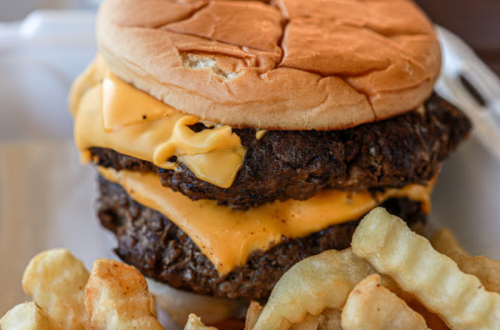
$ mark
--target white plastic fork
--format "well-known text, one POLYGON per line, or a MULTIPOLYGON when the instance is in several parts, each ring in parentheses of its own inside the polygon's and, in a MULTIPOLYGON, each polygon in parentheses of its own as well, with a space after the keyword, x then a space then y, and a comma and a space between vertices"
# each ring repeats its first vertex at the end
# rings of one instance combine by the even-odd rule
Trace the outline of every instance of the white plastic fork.
POLYGON ((500 80, 472 50, 459 38, 451 32, 441 27, 437 27, 443 53, 444 62, 440 78, 436 87, 436 91, 443 97, 456 104, 470 117, 474 125, 472 134, 476 135, 485 147, 500 161, 500 80), (485 101, 483 106, 463 83, 461 77, 469 81, 476 90, 485 101))

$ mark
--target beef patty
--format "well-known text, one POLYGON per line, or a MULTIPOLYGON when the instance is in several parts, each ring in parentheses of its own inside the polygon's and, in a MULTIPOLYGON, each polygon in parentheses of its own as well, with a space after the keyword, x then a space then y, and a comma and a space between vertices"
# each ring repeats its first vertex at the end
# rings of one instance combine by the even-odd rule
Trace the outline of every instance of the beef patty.
MULTIPOLYGON (((357 189, 394 187, 399 188, 410 183, 424 184, 439 172, 441 163, 447 156, 468 134, 472 124, 465 115, 437 95, 433 95, 426 103, 426 112, 415 111, 387 120, 358 126, 350 129, 337 131, 268 131, 261 140, 257 140, 253 129, 234 129, 247 151, 244 163, 231 187, 224 189, 199 179, 182 164, 179 171, 161 169, 148 162, 118 153, 110 149, 94 148, 89 149, 98 166, 146 172, 150 171, 158 173, 164 186, 180 192, 193 200, 208 199, 216 200, 221 204, 230 204, 236 209, 244 209, 277 200, 282 201, 288 199, 306 200, 324 188, 343 189, 357 189)), ((198 124, 193 130, 202 129, 198 124)))
MULTIPOLYGON (((355 221, 333 226, 304 238, 294 239, 285 239, 278 245, 266 252, 253 252, 246 265, 237 268, 224 278, 219 277, 213 265, 188 236, 172 222, 160 213, 137 203, 117 184, 109 182, 99 177, 100 196, 98 203, 98 215, 102 225, 116 235, 119 244, 115 251, 121 259, 137 268, 145 275, 176 288, 201 294, 219 297, 266 300, 277 282, 288 269, 304 258, 332 249, 342 250, 350 246, 353 233, 359 222, 355 221)), ((388 200, 381 205, 390 212, 406 220, 410 226, 426 223, 426 215, 422 212, 420 203, 405 198, 388 200)))

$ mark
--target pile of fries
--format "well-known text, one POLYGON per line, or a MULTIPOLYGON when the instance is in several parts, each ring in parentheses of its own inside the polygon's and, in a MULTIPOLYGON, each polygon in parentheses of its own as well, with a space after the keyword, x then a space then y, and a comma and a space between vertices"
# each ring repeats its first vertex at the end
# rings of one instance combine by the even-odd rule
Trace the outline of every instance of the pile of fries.
POLYGON ((163 329, 156 317, 153 300, 149 293, 146 280, 135 268, 113 260, 100 259, 94 262, 92 272, 88 272, 81 261, 77 259, 66 249, 57 249, 44 252, 33 258, 25 271, 22 281, 23 288, 26 294, 34 299, 34 301, 21 304, 8 311, 0 321, 1 330, 20 329, 26 330, 99 329, 163 329))
MULTIPOLYGON (((410 230, 402 220, 378 208, 365 217, 354 234, 352 247, 343 251, 328 251, 301 261, 289 270, 277 284, 265 306, 252 301, 247 314, 245 330, 328 330, 423 329, 442 330, 500 329, 500 263, 484 257, 469 257, 446 228, 437 233, 430 242, 410 230)), ((35 301, 16 306, 0 320, 1 330, 20 329, 164 329, 156 319, 153 301, 144 278, 135 268, 113 260, 100 259, 95 262, 91 274, 68 250, 58 249, 41 253, 32 260, 26 270, 22 281, 24 290, 35 301)), ((184 330, 217 330, 203 325, 199 318, 191 314, 184 330)))

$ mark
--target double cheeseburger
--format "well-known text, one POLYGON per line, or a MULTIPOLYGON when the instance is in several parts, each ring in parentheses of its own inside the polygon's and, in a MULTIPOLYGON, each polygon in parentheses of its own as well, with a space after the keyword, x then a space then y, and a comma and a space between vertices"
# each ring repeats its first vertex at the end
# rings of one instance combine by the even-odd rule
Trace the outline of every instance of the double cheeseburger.
POLYGON ((416 227, 425 223, 430 210, 430 195, 444 159, 467 136, 471 124, 464 114, 432 92, 441 64, 439 44, 431 22, 410 0, 280 0, 270 1, 160 0, 105 0, 98 15, 97 34, 99 52, 93 64, 77 79, 72 90, 71 107, 75 122, 75 141, 85 160, 93 163, 99 171, 98 216, 103 226, 114 233, 118 242, 117 255, 150 278, 150 288, 160 304, 180 323, 189 312, 196 312, 208 324, 241 318, 250 300, 265 302, 279 278, 299 260, 329 249, 347 249, 359 219, 379 204, 416 227))

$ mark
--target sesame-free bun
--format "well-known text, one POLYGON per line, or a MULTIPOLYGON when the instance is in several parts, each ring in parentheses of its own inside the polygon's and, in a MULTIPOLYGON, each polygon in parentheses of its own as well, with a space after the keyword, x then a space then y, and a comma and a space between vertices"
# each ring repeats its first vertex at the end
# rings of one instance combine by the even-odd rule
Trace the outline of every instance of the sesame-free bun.
POLYGON ((123 79, 177 109, 199 117, 204 121, 231 125, 235 127, 250 127, 266 129, 307 130, 313 129, 326 130, 341 129, 402 114, 418 107, 429 97, 440 70, 440 48, 431 23, 416 5, 408 0, 277 0, 270 3, 255 1, 163 0, 106 0, 102 6, 98 18, 97 31, 99 50, 114 73, 123 79))

